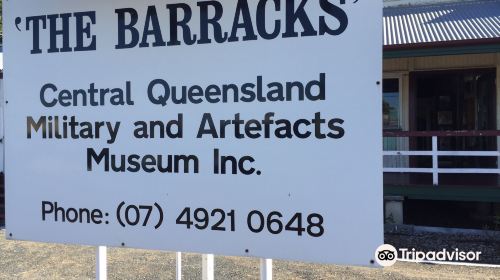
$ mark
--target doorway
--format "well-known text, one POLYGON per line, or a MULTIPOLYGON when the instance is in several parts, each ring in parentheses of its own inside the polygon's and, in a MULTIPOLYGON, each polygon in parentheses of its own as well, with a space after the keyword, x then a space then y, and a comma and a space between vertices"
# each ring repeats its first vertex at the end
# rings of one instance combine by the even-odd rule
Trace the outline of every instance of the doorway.
MULTIPOLYGON (((416 72, 411 75, 412 90, 410 107, 411 111, 410 129, 414 131, 441 132, 446 131, 473 131, 496 130, 496 88, 495 84, 496 74, 496 69, 468 69, 470 70, 448 71, 416 72)), ((497 138, 493 137, 465 136, 467 137, 438 137, 438 149, 442 151, 488 151, 497 149, 497 138)), ((497 157, 452 157, 440 156, 438 162, 439 168, 497 168, 497 157)), ((458 182, 467 184, 468 181, 478 183, 476 175, 468 176, 440 174, 440 182, 454 184, 458 182)), ((432 137, 415 137, 410 144, 414 150, 431 150, 432 144, 432 137)), ((432 167, 432 159, 428 157, 416 157, 410 164, 416 167, 432 167)), ((488 181, 496 182, 496 175, 482 175, 481 182, 488 181), (491 180, 485 178, 491 176, 491 180)))

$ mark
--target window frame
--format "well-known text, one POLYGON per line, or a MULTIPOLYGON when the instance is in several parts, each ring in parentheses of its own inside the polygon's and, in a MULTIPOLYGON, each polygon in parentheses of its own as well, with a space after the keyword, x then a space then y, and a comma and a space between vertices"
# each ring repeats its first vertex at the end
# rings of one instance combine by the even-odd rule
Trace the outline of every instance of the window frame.
MULTIPOLYGON (((402 131, 403 129, 403 74, 401 73, 384 73, 383 76, 383 81, 388 79, 397 79, 398 81, 398 101, 399 105, 398 112, 398 128, 391 128, 385 129, 387 128, 382 127, 383 131, 402 131)), ((381 95, 382 93, 382 101, 383 103, 384 94, 383 87, 382 85, 381 95)), ((382 113, 382 118, 383 116, 383 111, 382 113)))

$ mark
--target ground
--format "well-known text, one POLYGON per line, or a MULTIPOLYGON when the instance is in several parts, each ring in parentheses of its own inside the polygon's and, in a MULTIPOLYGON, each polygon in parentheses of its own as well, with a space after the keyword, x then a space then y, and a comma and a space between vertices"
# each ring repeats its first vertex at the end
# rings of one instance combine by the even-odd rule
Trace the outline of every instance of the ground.
MULTIPOLYGON (((0 279, 94 279, 95 259, 95 247, 50 244, 12 241, 6 241, 3 229, 0 233, 0 279)), ((376 269, 329 265, 320 265, 294 262, 274 261, 274 279, 399 279, 451 279, 455 280, 466 279, 500 279, 500 268, 470 267, 460 266, 405 263, 399 262, 393 267, 381 269, 376 269)), ((175 279, 175 254, 169 252, 149 251, 129 249, 109 248, 108 253, 108 279, 175 279)), ((250 258, 228 257, 215 257, 215 279, 259 279, 259 260, 250 258)), ((183 254, 183 279, 201 279, 201 256, 196 254, 183 254)), ((402 242, 409 237, 392 235, 388 238, 392 243, 402 242)), ((493 260, 497 259, 500 251, 496 249, 499 243, 492 243, 493 260)), ((409 238, 409 243, 418 241, 418 236, 409 238)), ((439 236, 433 236, 428 239, 435 243, 439 236)), ((474 246, 463 241, 464 246, 474 246)))

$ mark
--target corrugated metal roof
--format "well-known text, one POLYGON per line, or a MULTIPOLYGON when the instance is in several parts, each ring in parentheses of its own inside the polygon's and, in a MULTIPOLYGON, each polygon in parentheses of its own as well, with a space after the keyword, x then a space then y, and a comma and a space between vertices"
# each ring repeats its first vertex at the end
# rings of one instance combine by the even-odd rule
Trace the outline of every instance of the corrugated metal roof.
POLYGON ((428 43, 457 41, 500 38, 500 0, 483 0, 478 1, 428 5, 420 6, 389 7, 384 9, 384 46, 406 45, 428 43))

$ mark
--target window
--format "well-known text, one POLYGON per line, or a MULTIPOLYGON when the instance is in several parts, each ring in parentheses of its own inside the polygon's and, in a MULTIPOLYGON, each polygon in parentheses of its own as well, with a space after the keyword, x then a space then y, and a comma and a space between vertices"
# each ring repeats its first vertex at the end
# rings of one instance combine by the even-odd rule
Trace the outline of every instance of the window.
POLYGON ((399 79, 395 78, 388 79, 384 79, 383 82, 383 130, 391 130, 400 129, 400 92, 399 85, 400 87, 399 79))

